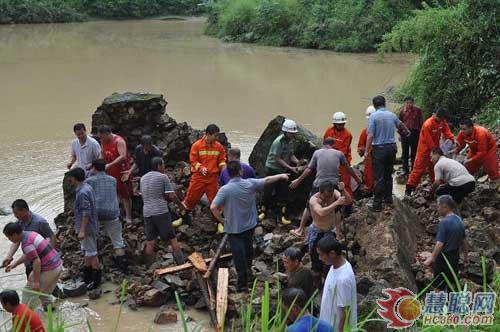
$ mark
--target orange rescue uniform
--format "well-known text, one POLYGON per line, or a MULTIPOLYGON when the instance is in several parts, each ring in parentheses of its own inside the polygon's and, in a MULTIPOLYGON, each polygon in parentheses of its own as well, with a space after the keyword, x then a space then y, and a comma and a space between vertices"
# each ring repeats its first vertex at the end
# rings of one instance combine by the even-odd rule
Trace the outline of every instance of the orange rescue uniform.
POLYGON ((367 133, 367 129, 363 128, 359 137, 357 149, 359 154, 363 153, 365 157, 364 164, 364 181, 366 188, 367 192, 373 192, 374 186, 374 182, 372 164, 372 160, 370 151, 366 151, 367 133))
POLYGON ((425 121, 421 129, 419 137, 419 141, 414 165, 409 177, 407 184, 408 187, 412 188, 416 188, 420 181, 423 174, 427 173, 430 175, 432 183, 434 180, 434 175, 433 166, 430 159, 430 152, 432 149, 440 147, 440 141, 441 137, 454 141, 454 137, 445 119, 443 119, 439 122, 432 116, 425 121))
MULTIPOLYGON (((339 131, 332 126, 326 130, 324 134, 323 139, 330 138, 334 138, 334 143, 332 147, 344 153, 349 165, 350 165, 352 160, 351 151, 352 135, 350 131, 345 128, 339 131)), ((340 177, 341 181, 345 184, 345 188, 352 197, 351 181, 351 177, 346 166, 347 165, 341 165, 339 169, 340 177)))
POLYGON ((490 131, 483 127, 474 125, 471 136, 465 134, 461 131, 457 138, 457 153, 462 150, 467 143, 469 146, 469 150, 467 157, 470 161, 465 164, 465 166, 470 173, 474 174, 482 167, 492 180, 499 178, 499 167, 497 159, 497 146, 494 138, 490 131))
POLYGON ((216 141, 209 144, 204 137, 197 141, 191 146, 190 155, 191 171, 192 175, 187 193, 184 202, 187 208, 190 210, 194 209, 196 205, 205 193, 210 203, 214 199, 219 188, 218 179, 220 171, 226 166, 226 151, 220 142, 216 141), (206 176, 201 173, 202 168, 206 168, 208 172, 206 176))

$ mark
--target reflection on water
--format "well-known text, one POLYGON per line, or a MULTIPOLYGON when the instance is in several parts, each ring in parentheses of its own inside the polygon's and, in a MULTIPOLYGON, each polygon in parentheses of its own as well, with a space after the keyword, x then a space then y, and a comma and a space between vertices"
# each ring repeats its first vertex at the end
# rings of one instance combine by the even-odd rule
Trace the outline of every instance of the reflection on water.
MULTIPOLYGON (((69 143, 72 138, 72 125, 76 122, 90 123, 91 114, 103 99, 113 92, 146 91, 163 93, 169 103, 167 109, 171 116, 199 128, 215 121, 227 133, 232 144, 240 147, 245 160, 268 121, 278 113, 294 119, 321 136, 335 111, 345 111, 356 144, 358 135, 365 122, 364 111, 372 96, 401 82, 407 72, 409 63, 405 56, 391 57, 380 63, 375 55, 339 54, 323 51, 271 48, 240 44, 226 44, 202 35, 203 20, 153 21, 92 22, 72 24, 0 26, 0 188, 0 207, 8 207, 15 198, 25 198, 34 210, 51 221, 63 207, 61 181, 69 154, 69 143)), ((89 303, 86 313, 96 312, 93 319, 100 332, 113 325, 116 306, 109 306, 110 299, 89 303)), ((151 324, 154 311, 143 310, 124 314, 128 331, 143 331, 146 323, 151 324)), ((20 287, 25 282, 22 275, 9 278, 2 278, 0 287, 20 287)), ((0 245, 2 255, 7 251, 8 242, 3 238, 0 245)), ((14 217, 0 217, 0 228, 14 217)), ((69 303, 65 305, 71 315, 78 311, 69 303)))

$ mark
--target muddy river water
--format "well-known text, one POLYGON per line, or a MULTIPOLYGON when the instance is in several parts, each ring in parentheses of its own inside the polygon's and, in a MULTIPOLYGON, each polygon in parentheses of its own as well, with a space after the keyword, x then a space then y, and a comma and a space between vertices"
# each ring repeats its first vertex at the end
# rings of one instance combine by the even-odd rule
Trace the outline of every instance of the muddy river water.
MULTIPOLYGON (((390 57, 381 62, 376 55, 340 54, 325 51, 262 47, 243 44, 227 44, 203 35, 203 19, 192 19, 185 21, 163 21, 159 20, 79 23, 73 24, 0 26, 0 208, 7 208, 15 198, 25 198, 34 211, 51 221, 63 208, 61 181, 69 155, 69 143, 72 138, 72 124, 82 122, 90 126, 91 115, 103 99, 113 92, 138 91, 163 93, 168 102, 167 112, 179 121, 186 121, 194 127, 203 128, 214 121, 226 132, 233 145, 240 147, 246 160, 258 137, 270 119, 279 114, 296 120, 320 136, 329 124, 334 111, 344 111, 348 117, 348 127, 353 132, 355 144, 360 131, 365 125, 364 111, 371 97, 402 82, 412 61, 406 55, 390 57)), ((119 307, 111 304, 115 298, 109 294, 97 302, 83 298, 64 303, 62 313, 70 321, 80 321, 88 317, 95 331, 112 331, 119 307)), ((178 331, 181 325, 153 326, 154 309, 134 312, 124 308, 118 331, 178 331)), ((23 286, 23 268, 19 267, 8 276, 0 270, 0 288, 23 286)), ((206 326, 207 315, 190 311, 191 316, 206 326)), ((1 235, 0 256, 4 256, 10 243, 1 235)), ((0 216, 0 227, 14 219, 12 215, 0 216)), ((84 330, 82 325, 73 330, 84 330)))

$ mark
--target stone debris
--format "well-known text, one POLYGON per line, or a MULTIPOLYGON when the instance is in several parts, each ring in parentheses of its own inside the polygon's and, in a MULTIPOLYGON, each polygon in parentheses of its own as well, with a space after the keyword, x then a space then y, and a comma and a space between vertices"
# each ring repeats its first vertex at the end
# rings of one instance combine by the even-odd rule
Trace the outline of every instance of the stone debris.
POLYGON ((157 324, 163 325, 164 324, 172 324, 177 322, 178 318, 177 313, 174 309, 164 306, 163 305, 157 313, 154 319, 154 323, 157 324))

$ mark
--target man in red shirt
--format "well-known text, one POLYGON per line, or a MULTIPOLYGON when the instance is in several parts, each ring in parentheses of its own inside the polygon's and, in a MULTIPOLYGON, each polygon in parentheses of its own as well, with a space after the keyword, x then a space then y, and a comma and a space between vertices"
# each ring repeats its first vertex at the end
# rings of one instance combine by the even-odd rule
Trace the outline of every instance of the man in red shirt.
POLYGON ((20 304, 20 300, 18 295, 16 291, 11 290, 7 290, 0 293, 0 301, 4 310, 12 314, 12 331, 21 332, 44 332, 46 331, 40 318, 37 313, 31 310, 28 306, 24 304, 20 304))
POLYGON ((120 136, 112 133, 111 129, 108 125, 103 125, 98 129, 102 151, 103 158, 106 163, 105 169, 107 174, 115 178, 117 182, 117 193, 125 211, 125 220, 128 224, 132 222, 132 203, 131 199, 133 193, 132 184, 128 179, 128 172, 130 168, 130 162, 127 151, 126 141, 120 136))
POLYGON ((219 127, 214 124, 210 124, 205 131, 205 135, 191 146, 189 158, 190 158, 192 176, 189 185, 184 201, 185 206, 188 210, 193 210, 203 195, 206 194, 210 204, 215 197, 219 188, 219 177, 220 171, 224 169, 226 165, 226 152, 224 147, 221 143, 217 141, 217 137, 220 131, 219 127))
POLYGON ((488 174, 491 180, 495 180, 499 178, 499 166, 497 158, 497 148, 496 141, 491 132, 486 128, 476 125, 469 119, 463 119, 460 123, 460 132, 457 138, 457 144, 456 153, 458 153, 464 148, 466 144, 469 146, 469 151, 465 162, 465 166, 469 172, 473 175, 482 167, 484 171, 488 174))
POLYGON ((415 162, 419 138, 420 131, 424 121, 422 110, 414 105, 414 98, 408 95, 404 100, 404 104, 400 111, 399 118, 410 131, 410 135, 406 137, 407 136, 401 135, 402 153, 403 171, 406 175, 410 173, 409 160, 411 157, 411 167, 412 169, 415 162))
POLYGON ((430 152, 435 148, 439 148, 442 139, 454 141, 454 137, 446 121, 446 111, 440 107, 434 112, 432 116, 425 121, 420 132, 419 141, 415 162, 406 185, 405 195, 410 196, 413 190, 417 187, 420 182, 421 178, 424 173, 428 173, 431 178, 431 182, 434 182, 434 175, 432 163, 430 157, 430 152))
MULTIPOLYGON (((342 112, 336 112, 333 116, 332 126, 325 131, 323 138, 323 140, 329 138, 333 139, 334 142, 332 146, 333 148, 342 152, 345 156, 350 167, 352 159, 351 151, 352 135, 350 131, 345 127, 347 120, 346 115, 342 112)), ((341 181, 344 183, 346 191, 352 196, 351 181, 351 177, 348 171, 347 165, 341 165, 339 170, 341 181)))

